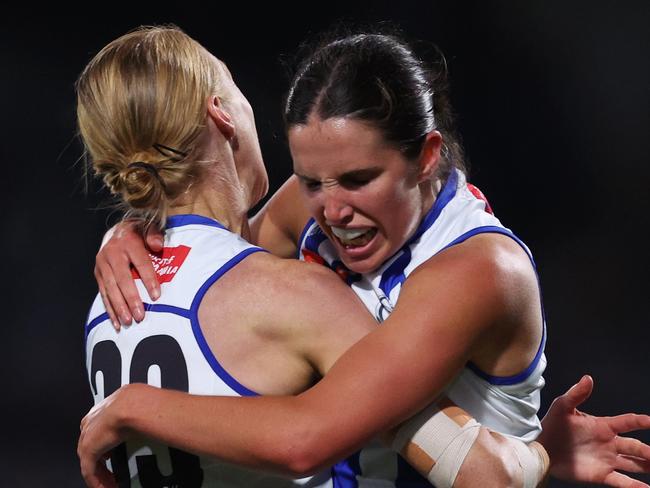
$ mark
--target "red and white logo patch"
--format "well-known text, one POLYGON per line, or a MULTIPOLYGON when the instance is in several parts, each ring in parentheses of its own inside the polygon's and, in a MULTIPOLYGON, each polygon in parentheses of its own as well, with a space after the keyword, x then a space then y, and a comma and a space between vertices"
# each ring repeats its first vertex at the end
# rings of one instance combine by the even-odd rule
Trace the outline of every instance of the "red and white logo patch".
MULTIPOLYGON (((149 254, 159 283, 163 283, 170 282, 181 267, 191 248, 187 246, 182 245, 175 247, 164 247, 161 253, 149 254)), ((135 268, 131 268, 133 279, 140 279, 140 275, 135 268)))
POLYGON ((310 250, 306 249, 302 249, 302 251, 303 257, 305 262, 314 263, 316 263, 322 265, 326 265, 326 263, 324 259, 318 254, 310 250))
POLYGON ((494 215, 494 213, 487 199, 480 189, 473 185, 468 183, 467 187, 472 194, 478 199, 484 202, 485 204, 485 211, 490 214, 494 215))

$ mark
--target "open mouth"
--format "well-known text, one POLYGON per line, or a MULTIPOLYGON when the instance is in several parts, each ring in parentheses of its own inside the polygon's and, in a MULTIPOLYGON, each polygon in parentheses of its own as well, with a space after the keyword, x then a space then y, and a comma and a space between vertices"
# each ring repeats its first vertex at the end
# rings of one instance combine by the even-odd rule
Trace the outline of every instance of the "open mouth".
POLYGON ((355 229, 345 229, 338 227, 330 227, 334 235, 344 247, 348 248, 355 247, 361 247, 366 245, 373 239, 377 232, 377 228, 355 229))

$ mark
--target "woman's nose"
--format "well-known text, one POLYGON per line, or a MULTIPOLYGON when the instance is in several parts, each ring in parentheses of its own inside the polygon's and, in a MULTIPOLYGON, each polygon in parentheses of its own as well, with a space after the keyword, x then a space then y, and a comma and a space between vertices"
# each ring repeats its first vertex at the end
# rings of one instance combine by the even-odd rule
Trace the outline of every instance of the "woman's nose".
POLYGON ((324 203, 324 216, 328 225, 338 225, 348 223, 352 218, 353 214, 353 210, 351 206, 341 199, 330 196, 327 196, 324 203))

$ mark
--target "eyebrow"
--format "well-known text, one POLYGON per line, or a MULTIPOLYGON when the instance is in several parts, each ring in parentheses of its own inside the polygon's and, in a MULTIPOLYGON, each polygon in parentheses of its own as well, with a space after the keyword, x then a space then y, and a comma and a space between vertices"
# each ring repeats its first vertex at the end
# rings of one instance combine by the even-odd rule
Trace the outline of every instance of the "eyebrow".
MULTIPOLYGON (((339 180, 349 178, 370 177, 374 176, 380 173, 383 169, 379 166, 374 166, 372 167, 355 170, 348 171, 340 174, 335 177, 339 180)), ((318 180, 315 178, 301 174, 295 171, 294 170, 294 174, 299 178, 305 180, 318 180)))
POLYGON ((368 177, 372 177, 380 173, 383 169, 377 165, 372 167, 349 171, 339 175, 339 179, 350 178, 368 177))

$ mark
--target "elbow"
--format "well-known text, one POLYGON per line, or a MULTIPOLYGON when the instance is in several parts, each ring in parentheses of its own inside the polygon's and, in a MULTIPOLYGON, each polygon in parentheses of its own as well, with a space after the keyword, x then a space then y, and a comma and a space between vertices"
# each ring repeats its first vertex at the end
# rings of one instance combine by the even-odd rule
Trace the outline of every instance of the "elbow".
POLYGON ((320 456, 316 453, 305 451, 301 452, 293 452, 286 458, 285 465, 290 476, 296 478, 300 478, 312 475, 319 471, 324 465, 320 456))
POLYGON ((331 457, 328 447, 322 441, 318 442, 319 437, 311 433, 304 435, 297 435, 288 443, 285 450, 283 463, 292 477, 300 478, 314 474, 329 465, 331 457))
MULTIPOLYGON (((284 424, 284 428, 279 432, 275 430, 272 441, 275 459, 272 463, 286 474, 295 477, 306 477, 327 468, 339 460, 344 458, 356 449, 364 441, 358 439, 358 433, 352 429, 341 428, 341 422, 339 416, 330 414, 318 406, 302 401, 288 414, 289 421, 284 424)), ((301 399, 302 395, 295 398, 301 399)))
POLYGON ((299 478, 312 475, 322 469, 329 466, 336 457, 327 441, 322 440, 327 438, 312 429, 305 430, 297 428, 292 432, 288 433, 282 440, 283 448, 275 451, 275 459, 272 461, 275 466, 280 467, 283 473, 292 477, 299 478))

